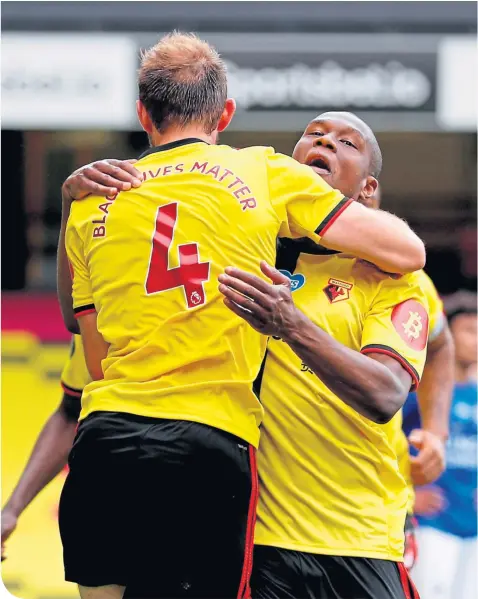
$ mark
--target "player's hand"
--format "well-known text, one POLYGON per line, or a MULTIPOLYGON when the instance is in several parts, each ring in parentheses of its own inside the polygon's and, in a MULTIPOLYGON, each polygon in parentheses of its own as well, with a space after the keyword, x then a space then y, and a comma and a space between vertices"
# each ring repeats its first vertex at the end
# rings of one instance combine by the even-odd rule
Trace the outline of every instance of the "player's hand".
POLYGON ((79 200, 84 198, 91 194, 102 196, 112 196, 121 191, 126 191, 140 186, 142 182, 142 173, 133 166, 136 161, 135 159, 125 160, 106 159, 91 163, 80 168, 73 172, 65 181, 63 185, 63 191, 73 200, 79 200))
POLYGON ((432 483, 445 471, 445 444, 442 438, 431 432, 421 429, 414 429, 409 436, 409 441, 412 446, 419 450, 418 456, 410 456, 411 466, 411 475, 412 481, 415 486, 420 486, 432 483))
POLYGON ((442 491, 439 487, 433 486, 428 486, 430 487, 418 488, 415 492, 415 499, 414 510, 415 514, 422 516, 429 517, 435 516, 441 512, 446 508, 446 501, 442 491))
POLYGON ((262 271, 273 283, 269 283, 261 278, 234 267, 225 268, 225 274, 219 275, 219 290, 224 296, 224 303, 230 310, 250 324, 255 330, 265 335, 284 337, 296 321, 298 311, 293 302, 290 289, 291 283, 290 279, 285 276, 273 267, 262 261, 260 265, 262 271))
POLYGON ((1 517, 1 560, 6 559, 5 544, 8 539, 14 531, 17 525, 18 517, 10 510, 7 508, 2 510, 1 517))

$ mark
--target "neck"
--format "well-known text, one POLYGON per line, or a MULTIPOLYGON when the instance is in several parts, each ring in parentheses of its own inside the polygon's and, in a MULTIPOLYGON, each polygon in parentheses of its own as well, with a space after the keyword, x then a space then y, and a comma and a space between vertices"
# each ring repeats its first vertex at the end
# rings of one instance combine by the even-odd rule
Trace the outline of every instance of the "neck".
POLYGON ((476 372, 476 363, 462 362, 455 362, 455 379, 457 383, 463 383, 468 381, 473 378, 473 373, 476 372))
POLYGON ((217 137, 217 131, 207 134, 203 129, 196 127, 190 127, 182 128, 170 127, 164 131, 160 132, 154 129, 150 136, 150 142, 153 147, 162 145, 185 139, 192 138, 200 139, 210 144, 215 144, 217 137))

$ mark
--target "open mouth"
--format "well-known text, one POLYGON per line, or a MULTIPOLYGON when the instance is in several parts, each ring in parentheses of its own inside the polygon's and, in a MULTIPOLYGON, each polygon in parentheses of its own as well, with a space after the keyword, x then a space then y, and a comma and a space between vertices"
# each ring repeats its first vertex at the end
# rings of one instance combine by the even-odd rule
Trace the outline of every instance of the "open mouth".
POLYGON ((331 171, 330 167, 328 163, 325 159, 321 158, 316 158, 308 164, 315 172, 322 176, 325 175, 330 175, 331 171))

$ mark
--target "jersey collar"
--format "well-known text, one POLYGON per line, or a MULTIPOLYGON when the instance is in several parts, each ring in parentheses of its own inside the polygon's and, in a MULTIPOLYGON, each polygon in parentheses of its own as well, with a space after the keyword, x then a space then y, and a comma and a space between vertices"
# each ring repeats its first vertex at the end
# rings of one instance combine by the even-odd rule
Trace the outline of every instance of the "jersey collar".
POLYGON ((197 143, 204 143, 208 145, 206 141, 198 138, 187 138, 175 141, 165 144, 153 147, 150 148, 140 155, 139 160, 151 154, 155 153, 169 150, 186 145, 197 143))

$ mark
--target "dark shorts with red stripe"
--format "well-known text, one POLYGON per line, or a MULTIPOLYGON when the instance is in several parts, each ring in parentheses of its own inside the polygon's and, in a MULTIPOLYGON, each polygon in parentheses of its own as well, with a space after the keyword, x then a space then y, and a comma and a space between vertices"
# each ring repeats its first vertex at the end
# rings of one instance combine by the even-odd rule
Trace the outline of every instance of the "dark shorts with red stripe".
POLYGON ((125 596, 131 599, 188 597, 201 598, 240 598, 248 596, 257 495, 257 478, 254 449, 239 438, 209 426, 187 421, 148 418, 109 412, 95 412, 81 422, 69 459, 69 472, 61 497, 59 514, 66 580, 90 587, 115 584, 127 587, 125 596))
POLYGON ((254 553, 254 565, 251 581, 252 599, 295 599, 299 598, 318 599, 419 599, 419 595, 409 577, 406 569, 403 564, 385 560, 354 557, 342 557, 314 554, 256 545, 254 553))

